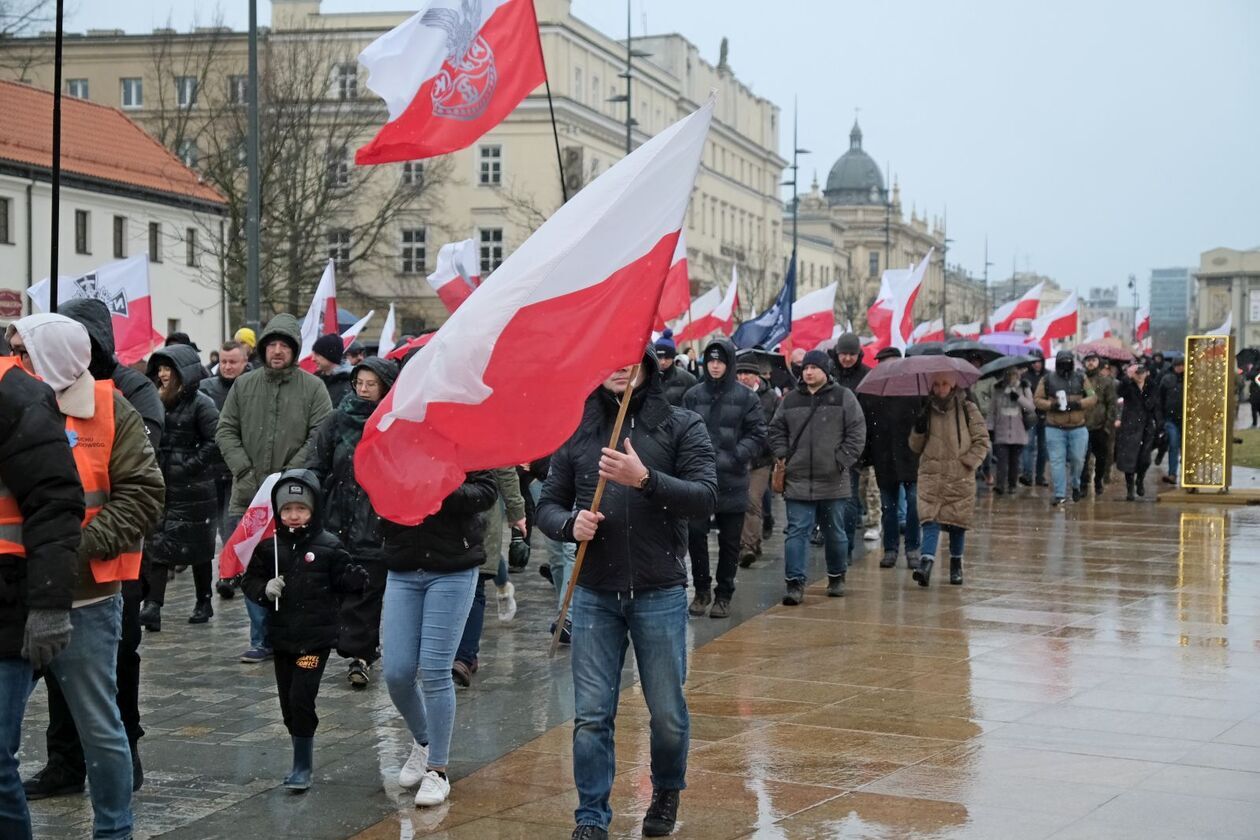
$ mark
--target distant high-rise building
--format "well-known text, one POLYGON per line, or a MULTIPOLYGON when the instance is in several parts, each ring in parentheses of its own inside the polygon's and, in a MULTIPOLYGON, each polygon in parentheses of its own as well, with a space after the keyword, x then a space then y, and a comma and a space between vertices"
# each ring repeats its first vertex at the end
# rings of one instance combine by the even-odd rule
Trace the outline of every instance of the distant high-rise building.
POLYGON ((1185 267, 1152 269, 1150 277, 1149 302, 1152 341, 1155 349, 1180 349, 1189 330, 1192 312, 1193 287, 1190 270, 1185 267))

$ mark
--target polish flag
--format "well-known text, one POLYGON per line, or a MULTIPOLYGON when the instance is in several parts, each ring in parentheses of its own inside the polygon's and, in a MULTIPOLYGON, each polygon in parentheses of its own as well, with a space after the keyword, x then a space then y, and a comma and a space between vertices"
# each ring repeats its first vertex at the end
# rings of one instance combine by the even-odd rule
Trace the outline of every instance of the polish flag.
POLYGON ((688 310, 672 327, 674 340, 679 347, 684 341, 693 341, 709 334, 700 331, 703 327, 703 323, 713 312, 722 301, 723 297, 720 287, 714 287, 691 302, 688 310))
POLYGON ((1148 307, 1142 307, 1137 310, 1135 321, 1135 339, 1139 342, 1149 334, 1150 330, 1150 313, 1148 307))
POLYGON ((671 265, 666 280, 657 317, 655 329, 659 331, 664 329, 667 321, 677 318, 686 313, 691 302, 686 249, 685 234, 680 234, 671 265))
POLYGON ((912 316, 913 307, 934 250, 930 249, 921 262, 909 269, 888 269, 882 273, 879 297, 868 311, 868 326, 876 339, 871 346, 872 353, 889 346, 895 346, 904 353, 910 336, 913 331, 912 316))
POLYGON ((792 306, 792 319, 790 339, 791 346, 812 349, 830 337, 835 327, 834 306, 838 283, 833 283, 823 288, 809 293, 795 301, 792 306))
POLYGON ((396 327, 395 316, 395 305, 391 303, 383 326, 377 349, 377 355, 384 357, 394 348, 396 327))
POLYGON ((1051 354, 1051 341, 1075 335, 1079 331, 1077 294, 1072 292, 1049 312, 1033 320, 1031 334, 1028 340, 1029 344, 1040 345, 1047 359, 1051 354))
POLYGON ((341 335, 343 343, 343 349, 348 347, 354 342, 370 320, 374 315, 374 310, 370 310, 366 315, 345 331, 341 335))
POLYGON ((275 527, 272 499, 272 491, 281 474, 277 472, 267 476, 252 500, 245 514, 224 545, 219 557, 219 578, 232 578, 244 572, 257 546, 264 540, 274 535, 275 527))
POLYGON ((577 427, 587 398, 612 372, 643 359, 706 140, 714 106, 712 98, 696 112, 669 127, 614 165, 560 208, 487 279, 484 292, 470 297, 408 364, 366 425, 355 458, 355 473, 378 514, 396 523, 416 524, 437 510, 470 471, 528 462, 558 449, 577 427), (570 342, 569 353, 553 352, 557 334, 570 342))
POLYGON ((1104 317, 1092 321, 1086 325, 1084 342, 1088 342, 1097 341, 1108 337, 1112 335, 1110 319, 1104 317))
MULTIPOLYGON (((165 336, 153 329, 153 323, 147 253, 106 264, 87 274, 77 277, 58 275, 58 305, 75 299, 92 298, 103 301, 110 310, 116 355, 121 363, 130 365, 146 357, 154 349, 163 345, 165 336)), ((49 279, 45 277, 26 291, 36 309, 47 312, 49 306, 49 279)))
POLYGON ((1018 320, 1031 320, 1037 317, 1045 282, 1039 282, 1018 299, 1004 304, 997 308, 990 317, 990 329, 995 332, 1010 331, 1018 320))
POLYGON ((945 332, 943 319, 934 319, 936 320, 922 322, 915 329, 910 338, 910 344, 916 344, 937 341, 944 341, 945 337, 945 332))
POLYGON ((725 293, 710 311, 702 315, 697 315, 697 308, 693 306, 692 317, 680 330, 676 329, 674 337, 676 344, 702 339, 714 333, 719 333, 729 336, 733 330, 735 309, 738 305, 738 280, 736 267, 732 266, 732 280, 725 293))
POLYGON ((428 275, 427 280, 449 312, 453 313, 471 294, 481 283, 477 250, 474 240, 470 239, 443 245, 438 254, 434 273, 428 275))
POLYGON ((424 347, 434 338, 437 332, 429 332, 411 339, 399 345, 386 354, 385 358, 397 361, 401 363, 406 356, 411 350, 424 347))
POLYGON ((982 321, 953 325, 950 331, 953 336, 974 340, 979 338, 982 326, 982 321))
POLYGON ((337 308, 334 260, 329 258, 303 322, 301 329, 302 344, 299 356, 299 366, 308 372, 314 372, 316 368, 312 355, 314 342, 322 335, 337 333, 337 308))
POLYGON ((546 76, 533 0, 428 0, 417 13, 376 40, 360 53, 359 62, 369 71, 366 86, 385 101, 390 118, 369 144, 357 150, 356 163, 363 165, 429 158, 465 148, 503 121, 530 92, 544 83, 546 76))

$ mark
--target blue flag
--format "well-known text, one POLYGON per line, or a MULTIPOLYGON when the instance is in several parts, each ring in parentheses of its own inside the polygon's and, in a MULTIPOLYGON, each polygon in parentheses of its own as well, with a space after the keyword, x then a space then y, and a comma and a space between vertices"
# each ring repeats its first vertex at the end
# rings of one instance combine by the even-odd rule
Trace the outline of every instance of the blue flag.
POLYGON ((790 335, 792 322, 792 305, 795 298, 796 284, 796 259, 793 253, 782 290, 769 308, 755 318, 744 322, 733 334, 732 339, 738 350, 759 346, 765 349, 772 349, 790 335))

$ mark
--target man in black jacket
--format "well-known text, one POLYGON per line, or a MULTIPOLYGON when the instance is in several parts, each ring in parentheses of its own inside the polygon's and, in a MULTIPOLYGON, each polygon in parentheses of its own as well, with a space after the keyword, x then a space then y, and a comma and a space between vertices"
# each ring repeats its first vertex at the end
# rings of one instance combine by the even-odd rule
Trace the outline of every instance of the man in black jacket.
MULTIPOLYGON (((1026 486, 1048 486, 1045 474, 1048 457, 1046 438, 1046 425, 1044 412, 1038 411, 1036 426, 1029 430, 1029 439, 1021 456, 1021 474, 1019 482, 1026 486)), ((1023 377, 1028 386, 1029 391, 1035 394, 1041 381, 1045 377, 1044 360, 1040 350, 1035 350, 1030 357, 1030 365, 1023 377)))
MULTIPOLYGON (((871 369, 862 362, 862 347, 859 337, 853 333, 845 333, 837 340, 832 361, 834 367, 832 379, 838 385, 856 394, 856 389, 871 369)), ((848 556, 852 556, 856 541, 857 529, 866 514, 861 484, 862 468, 855 467, 849 471, 850 491, 844 507, 844 526, 848 556)))
MULTIPOLYGON (((866 451, 864 462, 873 468, 880 495, 883 550, 880 568, 895 567, 901 545, 900 507, 904 498, 905 509, 904 544, 907 568, 918 569, 921 540, 920 525, 917 510, 917 481, 919 457, 907 444, 921 405, 919 397, 890 397, 861 394, 859 400, 866 423, 866 451)), ((902 357, 900 351, 893 346, 878 351, 877 360, 881 363, 902 357)))
POLYGON ((51 389, 23 371, 13 358, 0 358, 0 838, 30 838, 32 829, 18 770, 17 748, 21 741, 21 725, 35 675, 69 644, 71 633, 70 612, 85 501, 77 470, 65 432, 65 425, 51 389))
MULTIPOLYGON (((220 346, 218 369, 215 374, 202 379, 197 387, 213 401, 217 411, 221 412, 232 387, 240 376, 249 370, 250 347, 238 341, 229 339, 220 346)), ((216 449, 214 468, 218 511, 216 527, 224 543, 232 533, 226 528, 228 520, 228 507, 231 492, 232 474, 216 449)), ((224 582, 220 581, 219 590, 221 597, 232 598, 232 587, 228 587, 226 595, 223 589, 224 582)))
POLYGON ((682 687, 686 674, 687 572, 684 563, 688 520, 711 516, 717 499, 716 463, 710 438, 702 420, 692 412, 671 406, 663 395, 655 354, 650 351, 641 366, 618 449, 607 448, 620 400, 630 382, 634 365, 615 372, 588 398, 579 428, 553 457, 537 511, 538 528, 554 539, 589 543, 573 597, 572 669, 575 695, 574 774, 579 796, 574 839, 605 840, 612 815, 609 799, 615 768, 613 729, 626 647, 632 642, 650 718, 653 794, 643 825, 644 836, 663 836, 672 832, 685 775, 690 723, 682 687), (589 511, 599 477, 608 480, 599 513, 589 511))
POLYGON ((698 379, 682 366, 676 363, 678 351, 670 330, 666 329, 654 346, 661 377, 662 387, 666 398, 671 405, 682 406, 682 400, 687 391, 697 384, 698 379))
POLYGON ((689 550, 695 594, 688 612, 693 616, 728 617, 738 565, 741 535, 748 503, 750 463, 762 451, 766 442, 766 422, 756 394, 738 383, 735 373, 735 346, 728 338, 717 338, 704 349, 705 378, 684 395, 683 407, 700 415, 709 433, 717 461, 718 491, 716 514, 718 542, 717 586, 713 591, 708 544, 709 517, 693 520, 689 526, 689 550))
MULTIPOLYGON (((748 505, 740 538, 740 567, 748 568, 762 556, 763 526, 770 514, 766 500, 769 496, 770 473, 774 459, 767 439, 761 450, 750 463, 748 505)), ((773 417, 779 401, 778 393, 763 376, 759 363, 752 357, 737 360, 736 373, 738 381, 756 395, 762 410, 762 415, 767 424, 773 417)))
POLYGON ((1176 484, 1178 477, 1181 435, 1183 423, 1184 357, 1178 356, 1173 358, 1169 371, 1163 375, 1159 382, 1159 395, 1164 435, 1163 442, 1167 449, 1168 457, 1168 471, 1162 480, 1169 484, 1176 484))

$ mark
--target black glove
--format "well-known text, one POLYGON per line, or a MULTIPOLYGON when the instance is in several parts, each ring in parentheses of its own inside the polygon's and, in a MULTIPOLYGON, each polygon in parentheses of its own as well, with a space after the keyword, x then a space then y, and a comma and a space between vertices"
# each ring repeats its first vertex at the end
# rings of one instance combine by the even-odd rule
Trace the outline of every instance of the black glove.
POLYGON ((511 528, 511 538, 508 550, 509 569, 518 570, 526 568, 530 557, 530 543, 525 539, 523 534, 515 528, 511 528))
POLYGON ((1019 394, 1016 390, 1011 390, 1007 392, 1011 402, 1018 402, 1019 398, 1019 394))
POLYGON ((346 589, 353 592, 362 592, 366 590, 370 583, 370 577, 369 573, 363 566, 356 564, 349 564, 346 569, 343 580, 346 589))
POLYGON ((913 429, 916 433, 925 434, 928 432, 929 424, 929 415, 930 409, 929 404, 925 401, 921 406, 915 416, 913 429))

